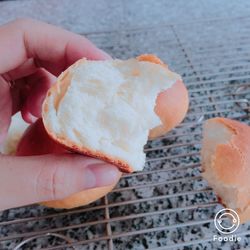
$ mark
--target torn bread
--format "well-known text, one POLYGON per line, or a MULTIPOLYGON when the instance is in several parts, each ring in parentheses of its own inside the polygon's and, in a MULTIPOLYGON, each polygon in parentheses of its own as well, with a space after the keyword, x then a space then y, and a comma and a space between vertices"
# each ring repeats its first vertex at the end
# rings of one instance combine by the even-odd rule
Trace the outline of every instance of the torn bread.
POLYGON ((42 114, 44 126, 48 133, 53 139, 71 150, 94 157, 99 158, 117 165, 122 171, 127 172, 142 170, 145 162, 145 155, 143 151, 143 147, 146 143, 151 129, 155 128, 162 124, 162 119, 155 113, 156 100, 158 95, 172 86, 178 81, 181 81, 181 77, 177 74, 171 71, 163 64, 136 59, 123 60, 91 61, 83 59, 75 63, 60 75, 56 83, 48 92, 43 104, 42 114))
POLYGON ((202 161, 203 175, 218 196, 220 201, 227 207, 235 210, 238 214, 242 223, 250 219, 250 181, 249 183, 250 175, 250 127, 242 123, 232 120, 224 118, 215 118, 206 121, 204 125, 202 149, 202 161))

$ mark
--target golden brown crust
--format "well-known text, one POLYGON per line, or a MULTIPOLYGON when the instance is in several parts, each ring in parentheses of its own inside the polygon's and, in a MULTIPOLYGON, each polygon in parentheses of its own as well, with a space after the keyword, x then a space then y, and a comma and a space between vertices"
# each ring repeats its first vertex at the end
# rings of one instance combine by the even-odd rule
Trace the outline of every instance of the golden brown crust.
MULTIPOLYGON (((228 190, 233 190, 232 197, 230 197, 231 201, 234 207, 231 206, 238 214, 242 223, 250 219, 250 185, 249 181, 250 177, 250 127, 244 124, 237 121, 232 120, 225 118, 214 118, 207 121, 208 122, 215 122, 223 124, 231 133, 232 135, 229 143, 225 144, 219 144, 216 148, 215 154, 213 158, 212 165, 209 167, 203 166, 203 170, 208 171, 213 171, 213 176, 217 179, 212 181, 216 183, 210 183, 211 185, 215 184, 215 193, 216 191, 216 185, 220 185, 222 187, 228 188, 228 190)), ((222 194, 220 194, 221 203, 230 208, 230 206, 224 199, 222 194)))
POLYGON ((140 61, 145 61, 153 63, 162 65, 163 66, 168 67, 167 64, 163 63, 160 58, 159 59, 156 55, 152 54, 143 54, 141 55, 136 57, 137 60, 140 61))
POLYGON ((64 209, 70 209, 81 206, 87 205, 104 196, 108 193, 115 187, 117 183, 113 183, 115 184, 103 187, 99 187, 86 190, 76 193, 64 199, 60 200, 48 201, 40 204, 48 207, 64 209))

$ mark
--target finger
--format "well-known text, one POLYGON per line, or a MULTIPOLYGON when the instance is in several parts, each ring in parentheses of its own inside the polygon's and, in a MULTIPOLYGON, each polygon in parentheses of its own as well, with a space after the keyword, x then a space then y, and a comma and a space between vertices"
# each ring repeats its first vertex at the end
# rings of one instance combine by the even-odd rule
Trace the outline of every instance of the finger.
POLYGON ((106 53, 99 49, 87 39, 84 37, 45 23, 33 20, 26 19, 22 19, 7 24, 1 27, 0 28, 0 74, 13 70, 25 62, 28 58, 34 58, 37 65, 45 68, 53 74, 57 75, 60 73, 66 68, 77 60, 84 57, 95 60, 100 60, 110 58, 106 53))
POLYGON ((34 123, 37 118, 41 117, 41 113, 42 105, 43 101, 48 90, 53 83, 56 79, 54 76, 43 69, 38 69, 36 73, 30 76, 25 79, 26 83, 27 84, 31 86, 31 90, 30 88, 28 95, 27 93, 26 99, 23 105, 23 107, 21 107, 21 113, 24 120, 29 123, 34 123))
POLYGON ((63 155, 48 155, 40 156, 20 157, 0 156, 0 198, 1 196, 0 210, 45 201, 62 199, 74 193, 87 189, 97 187, 110 185, 119 180, 120 174, 119 170, 114 166, 93 158, 70 154, 63 155))
POLYGON ((26 77, 30 75, 35 73, 38 69, 37 66, 34 61, 33 58, 31 58, 26 61, 18 67, 15 69, 1 75, 6 79, 4 80, 10 81, 8 82, 14 81, 21 78, 26 77))
POLYGON ((12 102, 10 92, 10 87, 8 83, 0 76, 0 111, 1 109, 0 116, 0 145, 4 140, 7 134, 8 129, 11 121, 12 109, 12 102))

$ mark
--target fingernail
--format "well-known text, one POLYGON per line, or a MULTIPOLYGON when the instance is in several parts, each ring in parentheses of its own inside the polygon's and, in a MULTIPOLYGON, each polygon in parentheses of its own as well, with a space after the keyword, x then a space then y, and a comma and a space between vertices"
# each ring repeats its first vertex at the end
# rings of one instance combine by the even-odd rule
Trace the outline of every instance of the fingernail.
POLYGON ((86 169, 84 177, 85 187, 87 188, 91 188, 101 186, 107 186, 112 184, 118 181, 120 174, 119 170, 114 165, 103 163, 99 164, 97 164, 89 166, 86 169))

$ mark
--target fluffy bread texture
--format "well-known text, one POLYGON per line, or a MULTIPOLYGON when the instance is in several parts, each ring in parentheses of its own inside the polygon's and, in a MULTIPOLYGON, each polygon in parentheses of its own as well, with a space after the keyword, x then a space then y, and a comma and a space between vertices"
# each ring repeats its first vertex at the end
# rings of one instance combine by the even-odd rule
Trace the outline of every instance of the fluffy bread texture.
POLYGON ((227 207, 235 210, 238 214, 242 223, 250 219, 250 181, 249 183, 250 175, 250 127, 246 125, 236 121, 224 118, 215 118, 206 121, 204 125, 202 149, 202 161, 203 175, 218 196, 221 203, 227 207))
POLYGON ((162 123, 162 121, 155 111, 156 101, 158 95, 168 89, 182 79, 179 75, 169 70, 160 60, 151 62, 141 58, 125 60, 89 61, 85 59, 79 60, 60 75, 56 83, 48 92, 43 104, 42 115, 45 128, 50 136, 56 141, 71 150, 108 161, 118 166, 122 171, 127 172, 142 170, 145 162, 145 155, 142 148, 146 144, 150 130, 159 127, 162 123))

